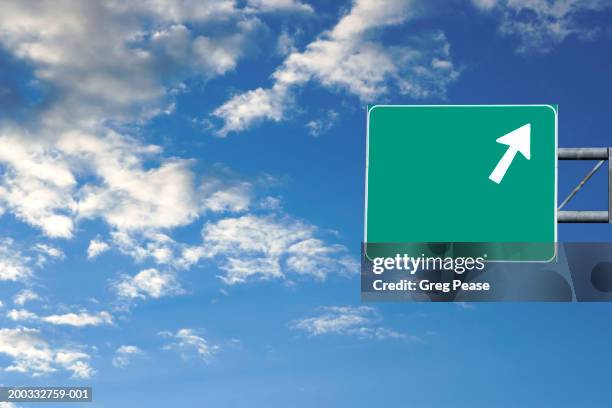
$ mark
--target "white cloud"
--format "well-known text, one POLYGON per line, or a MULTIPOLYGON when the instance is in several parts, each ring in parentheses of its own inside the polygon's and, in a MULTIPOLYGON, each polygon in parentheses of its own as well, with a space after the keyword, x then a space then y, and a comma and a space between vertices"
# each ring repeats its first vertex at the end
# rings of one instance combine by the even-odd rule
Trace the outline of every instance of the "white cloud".
POLYGON ((37 243, 39 244, 35 244, 34 249, 39 252, 43 255, 51 258, 62 259, 65 257, 65 254, 59 249, 55 247, 51 246, 47 244, 37 243))
MULTIPOLYGON (((141 1, 127 3, 110 1, 74 5, 70 1, 42 2, 31 5, 15 0, 0 4, 1 45, 32 67, 33 84, 40 84, 45 90, 40 108, 35 109, 27 126, 7 123, 0 127, 0 207, 51 237, 72 238, 81 220, 101 219, 110 227, 111 237, 108 241, 92 240, 88 249, 88 257, 94 257, 113 245, 138 260, 152 259, 156 264, 187 268, 207 256, 206 246, 223 246, 221 241, 208 240, 203 246, 190 246, 177 243, 162 231, 189 224, 205 213, 240 213, 251 209, 253 189, 250 183, 224 183, 209 179, 203 184, 196 179, 190 160, 166 156, 160 147, 123 133, 127 124, 139 124, 167 110, 175 90, 184 88, 183 79, 194 77, 209 78, 231 70, 251 46, 250 41, 263 26, 253 11, 305 11, 311 7, 302 2, 286 0, 258 0, 241 9, 232 1, 179 2, 141 1), (203 35, 199 30, 207 23, 225 26, 216 36, 203 35)), ((224 280, 232 283, 244 281, 248 276, 281 277, 287 271, 323 278, 332 268, 343 273, 354 266, 343 247, 313 241, 312 248, 317 247, 315 260, 306 260, 299 250, 298 240, 289 240, 281 253, 265 251, 215 253, 223 260, 224 280)), ((173 274, 147 269, 132 277, 123 276, 115 286, 121 296, 128 298, 156 297, 182 292, 173 274)), ((0 246, 0 279, 18 280, 30 276, 29 259, 9 246, 0 246)), ((64 257, 60 250, 45 244, 35 245, 36 252, 47 259, 64 257)), ((289 231, 292 227, 287 220, 276 220, 269 225, 289 231)), ((291 99, 280 84, 283 102, 291 99)), ((272 118, 282 107, 270 106, 272 118)), ((229 223, 222 219, 217 226, 224 229, 229 223)), ((256 101, 258 113, 266 101, 256 101)))
POLYGON ((218 180, 213 180, 203 184, 201 190, 205 198, 203 200, 202 205, 202 209, 216 213, 227 212, 232 212, 236 213, 248 210, 251 204, 253 193, 253 187, 251 183, 243 182, 233 184, 229 183, 226 185, 218 180))
POLYGON ((276 51, 279 55, 284 56, 297 51, 297 49, 295 46, 295 35, 291 35, 287 30, 283 30, 279 36, 277 40, 276 51))
POLYGON ((131 345, 122 345, 116 350, 116 354, 112 361, 113 366, 120 368, 123 368, 129 365, 131 361, 131 358, 135 355, 142 355, 143 353, 141 349, 135 346, 131 345))
POLYGON ((386 27, 403 23, 415 16, 413 1, 397 0, 374 1, 370 0, 355 0, 349 13, 343 16, 332 29, 323 33, 302 52, 292 52, 272 75, 275 84, 269 88, 259 88, 234 96, 214 111, 213 114, 224 122, 217 134, 224 136, 231 132, 241 131, 262 120, 282 121, 292 105, 294 88, 313 80, 331 89, 340 89, 357 96, 363 101, 370 101, 388 92, 388 84, 393 83, 398 91, 413 98, 421 98, 445 95, 446 88, 458 75, 450 60, 449 45, 444 34, 440 32, 412 36, 400 46, 386 46, 371 39, 374 32, 386 27), (446 61, 444 65, 432 65, 433 60, 446 61))
POLYGON ((310 275, 320 279, 325 279, 326 276, 333 273, 344 274, 353 274, 359 270, 359 264, 345 253, 346 248, 341 245, 329 245, 319 239, 313 238, 309 238, 293 244, 286 249, 287 256, 286 261, 289 270, 302 275, 310 275))
POLYGON ((309 238, 316 228, 296 220, 284 219, 277 220, 272 216, 263 217, 252 215, 246 215, 238 218, 226 218, 214 223, 206 224, 202 232, 205 244, 210 245, 210 254, 222 253, 247 252, 261 253, 267 255, 281 255, 291 243, 309 238))
POLYGON ((140 271, 137 275, 131 276, 123 275, 119 281, 114 286, 119 296, 124 298, 133 299, 140 298, 144 299, 148 297, 154 298, 158 298, 182 293, 183 291, 176 279, 175 274, 168 272, 161 272, 153 268, 140 271))
POLYGON ((172 228, 190 223, 203 211, 191 168, 191 161, 175 158, 164 158, 161 148, 109 129, 125 129, 127 124, 140 124, 154 116, 170 112, 175 92, 186 88, 183 81, 189 78, 212 78, 233 69, 245 53, 256 48, 252 43, 264 26, 251 8, 238 8, 233 0, 182 1, 178 2, 140 0, 128 3, 111 0, 75 5, 69 0, 35 2, 5 1, 0 4, 0 45, 32 67, 33 87, 40 85, 44 99, 31 112, 27 125, 4 123, 0 130, 0 212, 8 210, 21 220, 42 230, 47 236, 69 238, 74 234, 76 222, 85 218, 103 218, 112 228, 127 230, 172 228), (219 26, 214 35, 203 33, 207 25, 219 26))
POLYGON ((201 247, 191 246, 177 242, 165 234, 154 232, 147 232, 140 234, 130 234, 123 232, 116 231, 111 234, 112 244, 121 252, 133 258, 139 263, 148 260, 152 261, 159 265, 167 265, 179 269, 186 269, 198 262, 203 255, 203 250, 201 247))
POLYGON ((183 328, 174 333, 168 331, 160 332, 159 335, 163 337, 171 340, 171 342, 165 345, 163 349, 170 350, 176 350, 180 352, 183 358, 189 358, 189 355, 195 352, 198 357, 205 361, 210 361, 215 354, 220 351, 220 346, 211 344, 204 338, 198 335, 195 330, 187 328, 183 328))
MULTIPOLYGON (((177 242, 168 235, 155 229, 148 228, 139 230, 122 228, 111 232, 109 241, 104 248, 108 249, 112 246, 121 252, 133 258, 138 262, 150 260, 160 265, 169 265, 175 268, 187 268, 197 262, 203 249, 177 242)), ((204 214, 209 213, 219 214, 228 213, 241 213, 250 209, 254 194, 254 184, 247 182, 226 181, 212 176, 198 187, 197 192, 194 192, 194 204, 195 212, 204 214)), ((186 195, 182 195, 183 201, 186 195)))
POLYGON ((30 259, 22 254, 15 246, 13 240, 9 238, 2 238, 0 241, 0 281, 20 281, 25 280, 31 276, 32 272, 29 266, 30 259))
POLYGON ((103 311, 96 314, 92 314, 86 311, 82 311, 78 313, 70 313, 41 316, 29 311, 22 309, 13 309, 7 312, 7 317, 15 321, 36 321, 48 323, 54 325, 65 325, 77 327, 92 326, 109 325, 113 325, 113 319, 110 313, 103 311))
POLYGON ((501 34, 514 37, 520 41, 516 52, 523 53, 544 53, 549 52, 556 46, 562 43, 570 36, 575 35, 582 39, 591 39, 601 27, 585 24, 580 21, 580 15, 587 12, 593 12, 612 7, 609 1, 603 0, 563 0, 559 1, 537 0, 472 0, 477 7, 487 10, 493 10, 497 12, 501 21, 499 28, 501 34))
POLYGON ((183 268, 188 268, 198 263, 202 258, 206 257, 205 250, 202 246, 187 246, 182 249, 180 257, 177 263, 178 267, 183 268))
POLYGON ((478 8, 485 10, 488 10, 492 8, 497 4, 498 0, 471 0, 474 5, 478 8))
POLYGON ((64 252, 58 248, 47 244, 39 243, 34 245, 32 249, 36 252, 36 266, 42 267, 46 264, 49 259, 56 260, 61 260, 65 258, 64 252))
POLYGON ((330 273, 349 275, 358 272, 358 265, 348 254, 345 247, 338 245, 330 245, 315 237, 316 227, 288 217, 246 215, 238 218, 225 218, 213 223, 207 223, 202 230, 204 254, 208 257, 219 257, 222 264, 221 269, 226 273, 220 277, 227 284, 242 283, 255 278, 264 279, 283 278, 287 272, 311 276, 322 280, 330 273))
POLYGON ((33 4, 17 1, 3 1, 0 7, 0 29, 3 33, 0 41, 18 57, 37 65, 35 76, 53 86, 52 91, 62 95, 51 107, 53 120, 68 120, 87 124, 112 119, 147 118, 160 112, 170 87, 186 76, 217 76, 233 68, 249 43, 248 39, 259 22, 257 18, 238 8, 233 0, 183 1, 179 2, 159 1, 120 2, 113 0, 83 3, 75 6, 74 2, 67 0, 37 2, 33 4), (214 37, 196 33, 188 27, 221 22, 228 28, 214 37))
POLYGON ((55 325, 66 325, 78 327, 88 326, 111 325, 113 324, 113 319, 109 312, 102 311, 96 314, 91 314, 86 312, 52 315, 40 317, 40 320, 55 325))
POLYGON ((179 1, 169 0, 134 0, 127 3, 123 1, 109 1, 108 6, 122 14, 134 11, 149 16, 155 20, 159 20, 167 22, 177 23, 185 21, 204 22, 216 19, 222 19, 231 16, 237 12, 236 5, 234 0, 183 0, 179 1))
POLYGON ((459 309, 467 310, 468 309, 472 309, 476 307, 472 304, 467 302, 454 302, 459 309))
POLYGON ((73 377, 77 378, 88 379, 92 377, 95 372, 86 361, 89 357, 89 355, 80 351, 60 350, 55 354, 55 361, 60 365, 73 372, 73 377))
POLYGON ((40 335, 40 330, 20 327, 13 329, 4 328, 0 329, 0 353, 5 355, 12 359, 11 365, 5 367, 5 371, 12 371, 30 374, 36 376, 52 373, 60 369, 71 372, 74 378, 90 378, 94 373, 88 362, 90 358, 88 354, 79 350, 62 348, 53 348, 40 335))
POLYGON ((336 111, 330 110, 325 117, 316 120, 312 120, 307 123, 306 126, 310 135, 314 137, 317 137, 329 131, 333 127, 335 123, 338 119, 338 114, 336 111))
POLYGON ((7 312, 6 317, 14 321, 21 321, 32 320, 39 319, 37 315, 29 311, 22 309, 16 310, 18 309, 12 309, 7 312))
POLYGON ((260 88, 236 95, 214 111, 213 115, 223 119, 224 123, 223 128, 219 131, 219 135, 224 136, 231 132, 236 132, 244 130, 260 120, 264 120, 281 121, 284 117, 285 105, 290 103, 290 95, 286 87, 275 84, 272 88, 266 89, 260 88))
POLYGON ((111 226, 125 230, 173 227, 191 222, 197 215, 198 211, 193 182, 193 175, 189 169, 190 162, 185 160, 169 159, 156 168, 144 169, 144 160, 160 152, 157 146, 144 146, 110 131, 104 139, 93 136, 77 133, 66 133, 60 140, 58 144, 63 151, 72 156, 80 158, 81 164, 92 163, 96 175, 104 182, 100 185, 84 185, 80 193, 81 197, 77 205, 79 217, 86 218, 103 217, 111 226))
POLYGON ((110 247, 106 242, 94 239, 90 241, 87 251, 87 255, 88 259, 92 259, 103 253, 107 251, 110 247))
POLYGON ((309 5, 305 3, 295 0, 247 0, 248 6, 259 12, 299 12, 310 13, 314 12, 313 8, 309 5))
POLYGON ((112 242, 121 252, 134 258, 136 261, 141 262, 148 258, 152 259, 159 264, 166 264, 174 259, 174 248, 177 244, 167 234, 146 232, 137 238, 134 234, 130 234, 120 231, 111 233, 112 242))
POLYGON ((259 203, 259 208, 266 210, 275 211, 279 211, 282 207, 282 199, 278 197, 268 196, 262 199, 259 203))
POLYGON ((14 304, 19 305, 21 306, 30 301, 36 300, 40 300, 41 299, 39 295, 30 289, 24 289, 14 296, 13 301, 14 304))
MULTIPOLYGON (((12 238, 0 237, 0 281, 6 280, 11 281, 25 281, 33 276, 33 267, 41 268, 49 261, 62 259, 66 256, 60 249, 44 243, 28 243, 27 245, 15 242, 12 238)), ((25 290, 25 296, 32 295, 32 290, 25 290)))
POLYGON ((7 166, 6 172, 0 176, 0 203, 4 202, 9 209, 20 219, 33 225, 42 228, 47 235, 53 237, 67 237, 71 235, 73 226, 72 219, 65 213, 75 205, 70 193, 75 183, 75 179, 66 164, 48 154, 45 146, 39 142, 33 142, 27 134, 20 138, 14 129, 0 129, 0 164, 7 166))
POLYGON ((124 354, 137 354, 142 352, 138 347, 129 345, 122 345, 124 346, 120 346, 117 350, 117 353, 124 354))
MULTIPOLYGON (((3 124, 0 130, 0 207, 51 237, 72 238, 81 220, 102 219, 111 229, 110 239, 91 240, 87 257, 92 258, 113 246, 139 261, 153 260, 156 264, 185 269, 207 255, 205 246, 190 246, 177 243, 165 231, 189 224, 205 213, 242 213, 252 208, 253 185, 242 182, 225 183, 213 178, 203 183, 195 177, 190 160, 166 156, 160 147, 123 133, 129 124, 139 124, 168 110, 173 101, 173 94, 185 88, 183 80, 194 77, 211 78, 233 69, 252 44, 263 24, 254 13, 277 11, 309 11, 311 6, 295 0, 254 0, 241 9, 232 1, 139 1, 127 3, 110 0, 76 5, 69 1, 26 3, 18 1, 3 2, 0 6, 1 45, 32 67, 33 83, 45 87, 44 99, 27 125, 3 124), (207 24, 221 27, 214 36, 204 32, 207 24)), ((281 276, 277 264, 295 272, 322 277, 328 272, 311 271, 299 253, 292 250, 279 259, 279 254, 221 254, 228 281, 237 282, 250 275, 281 276)), ((114 286, 122 298, 159 297, 182 292, 173 273, 147 268, 134 276, 123 276, 114 286)), ((20 252, 0 245, 0 279, 19 280, 32 274, 20 252)), ((342 247, 329 246, 318 253, 335 253, 345 259, 336 265, 343 271, 349 261, 342 247)), ((46 258, 60 258, 61 251, 42 243, 36 251, 46 258)))
POLYGON ((131 138, 109 131, 102 137, 87 133, 71 132, 61 133, 52 149, 40 147, 40 142, 31 142, 24 138, 13 137, 9 139, 0 135, 0 145, 4 142, 12 150, 25 150, 24 156, 33 163, 51 156, 75 179, 88 180, 76 186, 73 182, 68 186, 59 185, 40 179, 40 174, 53 174, 55 170, 49 169, 31 174, 6 161, 7 171, 0 179, 0 199, 19 219, 42 229, 47 236, 70 238, 73 233, 75 220, 86 218, 102 218, 111 226, 119 229, 132 230, 151 228, 167 228, 187 224, 196 218, 200 210, 190 161, 172 158, 161 161, 158 167, 145 167, 145 161, 159 158, 161 151, 157 146, 143 145, 131 138), (33 156, 36 150, 41 150, 33 156))
POLYGON ((410 336, 379 325, 381 318, 375 309, 371 307, 363 306, 354 307, 350 306, 335 306, 322 308, 321 313, 315 316, 297 320, 291 322, 290 328, 307 332, 310 336, 316 336, 332 334, 334 335, 353 336, 363 339, 373 339, 377 340, 392 339, 406 339, 419 340, 414 336, 410 336))
POLYGON ((198 186, 191 167, 194 161, 175 158, 162 158, 162 151, 158 146, 142 144, 139 140, 111 131, 105 131, 103 135, 77 131, 68 131, 58 135, 53 148, 43 147, 40 141, 31 141, 25 138, 12 137, 7 144, 7 149, 24 150, 24 156, 37 163, 40 157, 60 163, 75 182, 65 188, 39 180, 39 174, 53 174, 53 170, 49 169, 28 173, 16 168, 8 171, 0 179, 0 203, 4 201, 10 210, 25 222, 42 229, 47 236, 68 238, 72 236, 76 222, 83 219, 102 219, 113 229, 127 233, 137 233, 181 226, 191 223, 204 212, 240 212, 249 209, 253 186, 246 182, 224 182, 212 176, 198 186))

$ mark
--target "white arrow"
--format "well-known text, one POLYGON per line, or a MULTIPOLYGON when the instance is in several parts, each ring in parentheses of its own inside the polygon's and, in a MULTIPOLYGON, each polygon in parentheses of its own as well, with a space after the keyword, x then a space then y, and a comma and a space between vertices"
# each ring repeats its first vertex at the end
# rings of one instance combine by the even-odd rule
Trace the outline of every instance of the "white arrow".
POLYGON ((489 179, 498 184, 501 182, 508 169, 517 153, 518 151, 528 160, 530 160, 530 133, 531 127, 529 123, 512 131, 497 139, 495 142, 509 146, 507 150, 489 177, 489 179))

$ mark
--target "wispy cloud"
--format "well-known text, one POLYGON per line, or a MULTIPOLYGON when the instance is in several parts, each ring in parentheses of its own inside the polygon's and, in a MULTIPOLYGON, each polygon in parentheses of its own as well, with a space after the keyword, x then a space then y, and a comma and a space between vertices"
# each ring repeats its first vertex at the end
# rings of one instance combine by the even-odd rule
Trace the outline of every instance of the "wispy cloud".
POLYGON ((349 276, 358 272, 358 265, 343 245, 329 244, 316 237, 317 228, 290 217, 244 215, 236 218, 225 218, 213 223, 207 223, 202 230, 204 254, 219 260, 224 274, 220 278, 227 284, 243 283, 252 279, 267 279, 282 278, 288 273, 323 279, 331 272, 349 276))
POLYGON ((563 0, 559 1, 537 0, 471 0, 475 5, 481 9, 495 14, 500 20, 499 30, 501 34, 518 39, 517 53, 547 53, 563 42, 570 36, 576 36, 584 40, 592 39, 602 28, 581 22, 580 16, 586 13, 599 11, 612 7, 609 1, 601 0, 563 0))
POLYGON ((242 6, 232 0, 216 0, 169 2, 145 1, 129 2, 104 1, 75 5, 72 1, 37 2, 35 6, 19 1, 4 1, 0 6, 0 44, 16 58, 32 66, 32 87, 44 89, 45 100, 30 115, 27 126, 17 121, 4 121, 0 127, 0 211, 8 211, 24 222, 42 230, 46 236, 72 238, 78 221, 86 219, 103 219, 112 229, 131 232, 179 227, 192 222, 205 211, 245 207, 245 198, 238 191, 212 192, 210 198, 198 189, 191 160, 165 156, 161 148, 128 134, 129 126, 144 124, 154 117, 172 113, 175 97, 186 89, 185 80, 192 79, 208 80, 234 70, 239 60, 256 49, 254 39, 267 28, 257 14, 312 11, 309 5, 296 0, 253 0, 242 6), (207 24, 220 28, 216 30, 202 30, 207 24))
POLYGON ((90 355, 78 349, 68 348, 53 348, 42 337, 39 330, 22 327, 13 329, 4 328, 0 329, 0 353, 5 355, 12 359, 12 364, 4 368, 8 371, 19 372, 39 376, 55 372, 60 369, 71 372, 74 378, 89 378, 95 373, 89 364, 90 355))
POLYGON ((77 313, 51 314, 53 315, 40 316, 34 313, 24 309, 12 309, 7 312, 7 317, 15 321, 33 321, 42 322, 54 325, 64 325, 78 327, 92 326, 109 325, 113 325, 113 316, 108 312, 104 311, 93 314, 86 311, 81 311, 77 313))
POLYGON ((91 240, 88 247, 87 251, 87 255, 88 259, 92 259, 103 253, 107 251, 110 247, 106 242, 99 240, 91 240))
POLYGON ((133 276, 123 275, 118 282, 113 285, 118 295, 123 298, 132 299, 158 298, 183 293, 183 290, 179 284, 174 273, 168 272, 163 272, 153 268, 149 268, 141 271, 133 276))
MULTIPOLYGON (((76 6, 68 1, 38 3, 35 14, 22 2, 10 1, 0 4, 0 41, 9 53, 32 66, 32 86, 44 86, 51 97, 34 110, 27 126, 15 120, 0 126, 0 208, 52 238, 73 238, 84 220, 102 220, 108 228, 108 235, 98 235, 86 248, 89 260, 112 248, 141 262, 152 261, 159 269, 145 269, 135 275, 122 275, 113 287, 125 299, 159 297, 182 292, 174 273, 209 258, 219 262, 224 282, 236 283, 255 278, 274 278, 293 273, 322 279, 330 273, 350 274, 357 270, 356 262, 342 245, 327 242, 315 234, 316 227, 283 214, 274 198, 266 202, 266 217, 256 202, 256 182, 236 181, 214 176, 198 178, 193 169, 195 161, 166 155, 162 148, 130 133, 130 129, 168 111, 178 93, 186 91, 185 78, 213 78, 232 70, 249 49, 263 23, 257 13, 294 12, 305 16, 314 10, 304 0, 255 0, 239 4, 230 0, 175 3, 142 1, 127 4, 110 1, 76 6), (204 216, 217 220, 206 224, 202 243, 187 245, 173 240, 172 229, 191 224, 204 216), (260 249, 246 242, 269 238, 272 243, 260 249), (211 32, 200 29, 208 23, 224 28, 211 32), (270 228, 262 237, 257 228, 270 228), (243 226, 248 236, 239 238, 243 226), (90 57, 82 58, 85 49, 90 57)), ((398 16, 375 16, 378 22, 373 25, 360 20, 367 14, 368 2, 360 0, 324 41, 366 41, 362 34, 376 24, 389 25, 398 16)), ((8 241, 0 243, 0 279, 19 280, 32 276, 32 260, 8 241)), ((49 244, 35 246, 39 266, 46 259, 60 259, 64 253, 49 244)), ((326 131, 328 124, 314 121, 309 127, 313 135, 326 131)), ((301 65, 286 62, 285 73, 302 70, 301 65)), ((314 47, 303 58, 324 58, 314 47)))
POLYGON ((465 302, 455 302, 455 305, 460 309, 467 310, 476 308, 475 307, 473 304, 465 302))
POLYGON ((32 271, 29 264, 30 258, 21 253, 16 247, 13 240, 9 238, 0 239, 0 280, 15 281, 24 281, 32 275, 32 271))
POLYGON ((330 130, 338 119, 338 114, 335 110, 330 110, 327 115, 322 118, 314 120, 309 121, 306 126, 310 135, 314 137, 317 137, 325 133, 330 130))
MULTIPOLYGON (((239 8, 234 0, 215 0, 170 2, 144 1, 126 2, 104 1, 76 5, 70 1, 38 2, 33 16, 31 6, 19 1, 4 1, 0 7, 0 25, 3 35, 0 41, 17 56, 36 65, 39 78, 53 87, 54 93, 61 95, 52 106, 48 120, 74 122, 87 125, 108 120, 132 121, 156 116, 167 107, 170 90, 187 77, 215 77, 233 69, 250 44, 250 40, 262 23, 252 11, 239 8), (204 24, 218 24, 222 22, 228 29, 212 34, 198 33, 194 27, 204 24), (86 49, 88 58, 83 58, 86 49)), ((288 2, 267 0, 260 3, 268 12, 288 2)))
POLYGON ((235 95, 213 112, 214 116, 222 120, 223 124, 217 133, 222 137, 230 133, 242 131, 263 120, 280 121, 286 118, 287 111, 293 104, 295 89, 313 80, 332 90, 341 90, 357 96, 363 101, 370 101, 388 92, 390 85, 400 93, 416 99, 433 96, 444 97, 447 87, 458 75, 450 59, 449 45, 443 32, 439 31, 415 35, 400 46, 387 46, 372 40, 373 34, 386 27, 402 24, 418 15, 414 2, 401 0, 355 0, 349 12, 341 18, 331 30, 324 32, 301 52, 297 51, 291 52, 272 75, 273 85, 268 88, 259 88, 235 95), (435 63, 442 60, 444 64, 435 63))
POLYGON ((13 304, 21 306, 28 302, 32 301, 39 300, 41 299, 39 295, 37 293, 30 289, 25 289, 17 293, 13 298, 13 304))
POLYGON ((38 256, 37 262, 39 266, 43 266, 49 258, 52 259, 56 259, 60 260, 65 258, 65 255, 63 251, 56 247, 52 246, 48 244, 40 243, 34 244, 34 250, 39 253, 38 256))
POLYGON ((124 368, 128 366, 131 362, 132 357, 144 354, 144 352, 139 348, 135 346, 131 345, 122 345, 116 350, 116 354, 112 361, 113 366, 120 368, 124 368))
POLYGON ((184 359, 194 354, 204 361, 210 361, 213 356, 220 351, 220 345, 211 344, 204 338, 199 335, 195 330, 187 328, 183 328, 174 333, 169 331, 160 332, 159 335, 171 341, 163 347, 166 350, 174 350, 179 352, 184 359))
POLYGON ((419 337, 410 335, 396 331, 390 328, 382 326, 380 323, 382 319, 376 309, 366 306, 332 306, 321 308, 319 313, 313 316, 292 321, 289 326, 291 329, 303 331, 312 336, 332 335, 349 336, 353 336, 362 339, 372 339, 376 340, 395 339, 404 339, 416 341, 422 341, 419 337))
MULTIPOLYGON (((65 259, 65 254, 59 249, 49 244, 32 242, 26 244, 7 237, 0 237, 0 281, 19 281, 24 282, 29 281, 34 274, 34 269, 44 267, 49 262, 65 259)), ((27 296, 32 296, 32 291, 29 289, 23 292, 28 301, 27 296)))
POLYGON ((257 12, 288 12, 309 13, 313 13, 314 9, 309 4, 296 0, 247 0, 247 6, 257 12))

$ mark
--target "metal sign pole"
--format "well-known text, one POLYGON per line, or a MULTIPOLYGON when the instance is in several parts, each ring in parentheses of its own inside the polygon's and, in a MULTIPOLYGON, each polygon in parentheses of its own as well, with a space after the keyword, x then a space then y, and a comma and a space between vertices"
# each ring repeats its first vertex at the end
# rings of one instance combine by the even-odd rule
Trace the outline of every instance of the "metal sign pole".
POLYGON ((610 223, 612 223, 612 148, 609 147, 608 150, 608 216, 609 214, 608 221, 610 223))

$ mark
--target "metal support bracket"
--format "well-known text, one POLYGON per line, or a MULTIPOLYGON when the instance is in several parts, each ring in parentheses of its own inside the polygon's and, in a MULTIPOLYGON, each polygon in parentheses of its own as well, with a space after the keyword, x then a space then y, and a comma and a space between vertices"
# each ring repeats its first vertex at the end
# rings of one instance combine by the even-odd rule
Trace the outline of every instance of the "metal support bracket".
POLYGON ((600 160, 595 166, 559 206, 557 219, 559 223, 612 223, 612 148, 558 148, 558 160, 600 160), (607 160, 608 164, 608 211, 560 211, 578 192, 584 185, 603 165, 607 160))

